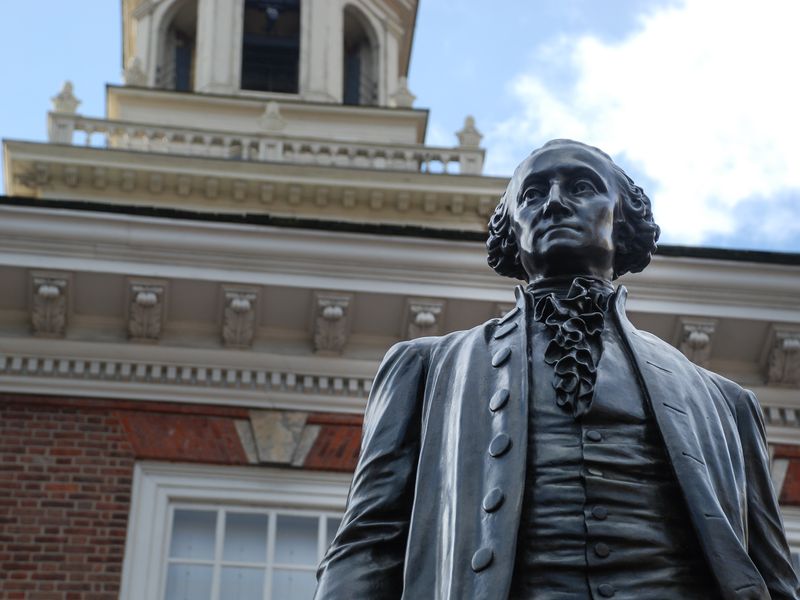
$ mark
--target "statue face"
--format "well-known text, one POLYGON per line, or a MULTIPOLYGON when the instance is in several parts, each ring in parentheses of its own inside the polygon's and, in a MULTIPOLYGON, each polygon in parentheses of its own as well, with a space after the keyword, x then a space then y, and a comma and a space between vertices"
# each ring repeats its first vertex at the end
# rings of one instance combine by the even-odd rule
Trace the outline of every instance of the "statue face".
POLYGON ((533 154, 519 166, 514 176, 521 182, 515 204, 510 204, 512 227, 517 239, 522 265, 531 281, 542 277, 588 275, 611 280, 613 273, 614 249, 612 238, 615 211, 619 197, 615 174, 606 158, 590 149, 577 144, 565 143, 544 148, 533 154))

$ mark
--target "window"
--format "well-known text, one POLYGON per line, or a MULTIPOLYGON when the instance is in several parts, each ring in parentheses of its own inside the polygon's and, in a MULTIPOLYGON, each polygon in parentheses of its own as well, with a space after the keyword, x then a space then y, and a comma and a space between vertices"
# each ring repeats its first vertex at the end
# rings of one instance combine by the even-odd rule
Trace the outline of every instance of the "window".
POLYGON ((348 6, 344 13, 344 31, 343 100, 344 104, 357 105, 374 105, 377 101, 377 73, 375 45, 368 34, 369 28, 364 17, 353 7, 348 6))
POLYGON ((315 588, 315 571, 339 524, 339 516, 298 511, 203 507, 176 504, 172 509, 172 525, 166 567, 165 600, 268 600, 311 599, 315 588))
POLYGON ((311 599, 316 584, 315 571, 337 528, 345 503, 351 475, 275 468, 177 464, 146 461, 136 464, 122 578, 121 600, 300 600, 311 599))
POLYGON ((300 0, 245 0, 242 57, 241 84, 242 89, 274 92, 297 93, 298 89, 299 56, 300 42, 300 0))
POLYGON ((157 71, 157 80, 160 87, 182 91, 192 91, 194 83, 195 56, 196 48, 197 0, 188 0, 180 4, 165 32, 162 44, 161 57, 157 71))

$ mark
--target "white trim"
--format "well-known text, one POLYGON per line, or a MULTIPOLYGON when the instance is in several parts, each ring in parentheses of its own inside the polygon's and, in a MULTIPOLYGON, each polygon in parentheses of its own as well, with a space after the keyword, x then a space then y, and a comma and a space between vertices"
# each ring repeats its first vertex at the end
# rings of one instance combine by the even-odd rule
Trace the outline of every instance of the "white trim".
MULTIPOLYGON (((514 282, 497 276, 487 267, 483 243, 370 234, 361 234, 238 224, 184 221, 137 216, 0 206, 0 265, 211 281, 242 285, 277 285, 330 290, 508 302, 514 282)), ((623 278, 631 293, 628 310, 632 312, 756 320, 789 323, 800 323, 797 299, 800 295, 798 268, 793 266, 691 258, 655 257, 649 268, 631 279, 623 278)))
POLYGON ((15 393, 70 395, 90 397, 224 405, 256 408, 363 413, 378 361, 349 360, 336 357, 294 356, 260 353, 172 348, 127 344, 97 344, 64 340, 0 337, 0 391, 15 393))
POLYGON ((787 541, 793 553, 800 553, 800 507, 781 507, 787 541))
POLYGON ((170 504, 178 502, 203 502, 227 505, 255 505, 273 508, 281 507, 329 512, 343 512, 351 475, 303 471, 294 471, 254 467, 239 467, 148 462, 139 462, 134 469, 133 488, 122 577, 120 600, 139 600, 143 598, 159 598, 163 590, 162 563, 166 554, 170 528, 170 504))

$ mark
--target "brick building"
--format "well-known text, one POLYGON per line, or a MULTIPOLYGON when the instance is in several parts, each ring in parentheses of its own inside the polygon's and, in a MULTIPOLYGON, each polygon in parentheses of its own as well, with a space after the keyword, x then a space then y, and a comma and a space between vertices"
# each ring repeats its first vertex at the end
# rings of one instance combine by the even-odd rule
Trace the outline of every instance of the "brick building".
MULTIPOLYGON (((453 148, 425 146, 427 112, 414 107, 406 82, 417 1, 406 0, 123 0, 125 86, 108 86, 106 118, 83 117, 70 84, 53 99, 48 142, 4 141, 5 192, 0 206, 0 598, 246 599, 292 600, 310 597, 314 569, 337 524, 358 450, 362 413, 377 364, 387 348, 398 340, 470 327, 508 310, 513 282, 496 277, 485 264, 483 241, 487 218, 507 182, 480 174, 484 155, 475 123, 467 118, 453 148)), ((772 467, 792 545, 800 546, 800 256, 664 246, 645 273, 625 278, 632 321, 672 342, 692 359, 755 390, 764 407, 774 459, 772 467)))

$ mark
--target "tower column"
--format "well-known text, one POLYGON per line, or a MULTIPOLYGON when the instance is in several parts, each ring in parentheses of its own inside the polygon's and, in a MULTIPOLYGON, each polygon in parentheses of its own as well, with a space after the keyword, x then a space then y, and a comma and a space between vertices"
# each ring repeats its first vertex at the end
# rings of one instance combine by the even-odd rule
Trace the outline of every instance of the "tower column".
POLYGON ((205 93, 232 94, 239 90, 240 84, 244 0, 198 0, 197 46, 197 55, 194 91, 205 93))

